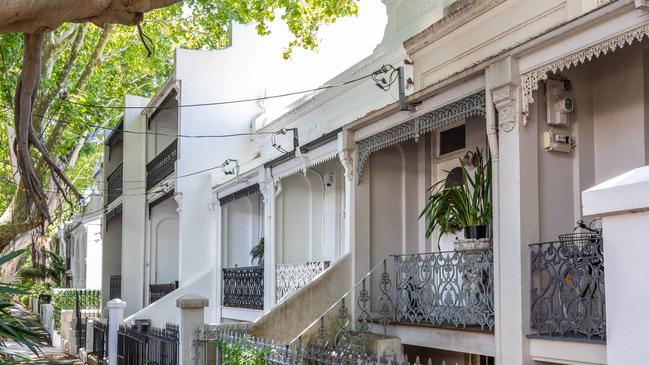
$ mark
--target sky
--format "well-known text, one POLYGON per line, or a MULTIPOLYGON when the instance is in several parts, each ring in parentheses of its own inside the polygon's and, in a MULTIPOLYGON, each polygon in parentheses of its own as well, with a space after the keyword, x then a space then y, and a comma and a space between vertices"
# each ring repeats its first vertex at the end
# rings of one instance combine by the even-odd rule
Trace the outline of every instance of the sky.
MULTIPOLYGON (((386 9, 380 0, 359 0, 359 16, 343 18, 332 24, 323 26, 319 32, 320 38, 318 50, 314 51, 295 48, 290 60, 283 60, 281 53, 292 37, 287 30, 285 24, 280 22, 274 25, 273 34, 264 37, 271 37, 271 43, 278 45, 277 52, 273 51, 269 56, 276 59, 278 72, 273 75, 269 75, 266 90, 266 95, 273 95, 300 90, 315 88, 320 86, 371 54, 377 45, 381 42, 387 21, 386 9)), ((302 96, 298 96, 264 101, 268 113, 274 116, 280 113, 288 105, 302 96)))

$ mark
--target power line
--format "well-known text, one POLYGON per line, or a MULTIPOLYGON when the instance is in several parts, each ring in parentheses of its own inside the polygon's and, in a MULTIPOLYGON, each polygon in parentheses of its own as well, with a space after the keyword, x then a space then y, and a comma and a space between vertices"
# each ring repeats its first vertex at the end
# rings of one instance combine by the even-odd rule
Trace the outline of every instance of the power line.
POLYGON ((158 110, 210 106, 224 105, 249 102, 266 100, 298 95, 318 91, 330 89, 347 85, 361 81, 367 78, 373 78, 376 82, 378 75, 387 73, 395 68, 391 65, 383 65, 381 68, 369 74, 350 80, 335 84, 322 86, 321 87, 298 91, 268 96, 234 100, 199 103, 170 106, 159 106, 155 107, 151 106, 145 106, 141 107, 137 106, 109 105, 103 105, 96 103, 86 103, 74 101, 64 98, 63 101, 71 104, 88 108, 105 109, 154 109, 158 110))

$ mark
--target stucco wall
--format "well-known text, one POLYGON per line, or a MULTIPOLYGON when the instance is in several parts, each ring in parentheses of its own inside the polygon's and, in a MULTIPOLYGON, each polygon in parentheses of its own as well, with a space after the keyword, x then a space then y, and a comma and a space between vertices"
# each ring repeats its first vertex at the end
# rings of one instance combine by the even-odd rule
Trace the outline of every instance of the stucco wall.
POLYGON ((154 158, 172 142, 176 139, 175 135, 178 134, 178 109, 174 107, 179 104, 175 98, 175 91, 172 91, 172 95, 166 102, 161 104, 164 109, 160 109, 148 123, 148 132, 157 133, 155 134, 147 134, 147 162, 150 162, 154 158))
POLYGON ((151 251, 151 275, 150 282, 153 284, 165 284, 178 280, 179 267, 178 263, 179 251, 179 231, 178 226, 179 216, 177 210, 177 203, 172 197, 151 208, 151 214, 149 215, 151 251))
POLYGON ((277 263, 282 264, 302 263, 310 261, 332 260, 341 253, 342 205, 342 200, 344 196, 344 188, 341 178, 343 174, 339 160, 332 160, 313 167, 307 170, 306 175, 300 173, 281 179, 281 192, 276 198, 276 241, 277 263), (333 186, 327 186, 328 176, 333 176, 333 186))
POLYGON ((238 199, 221 207, 222 215, 222 233, 224 267, 243 267, 252 265, 251 260, 250 252, 252 248, 258 244, 263 233, 263 221, 261 218, 261 211, 262 199, 260 193, 254 193, 252 195, 238 199))
POLYGON ((110 220, 104 222, 106 229, 103 236, 102 257, 102 297, 103 309, 108 300, 110 289, 110 276, 121 275, 122 238, 122 216, 120 215, 110 220))
POLYGON ((579 66, 563 73, 564 77, 571 81, 572 89, 569 95, 574 98, 575 111, 569 114, 570 128, 553 127, 555 133, 569 134, 577 139, 577 145, 571 153, 546 152, 542 150, 542 133, 550 128, 546 122, 545 88, 542 84, 536 94, 536 102, 533 106, 533 116, 537 121, 539 148, 539 201, 540 237, 541 241, 556 240, 558 234, 570 232, 578 219, 582 219, 580 192, 627 170, 645 165, 649 142, 646 137, 648 120, 645 111, 649 94, 645 93, 647 87, 644 48, 640 45, 634 45, 579 66))

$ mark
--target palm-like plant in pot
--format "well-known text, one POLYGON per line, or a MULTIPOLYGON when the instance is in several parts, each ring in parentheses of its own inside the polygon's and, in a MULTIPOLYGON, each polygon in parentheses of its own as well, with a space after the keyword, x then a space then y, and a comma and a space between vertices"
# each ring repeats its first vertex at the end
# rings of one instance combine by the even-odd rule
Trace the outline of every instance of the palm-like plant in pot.
POLYGON ((420 218, 425 217, 427 222, 426 235, 428 239, 437 228, 440 237, 445 234, 452 233, 464 228, 465 238, 481 239, 487 237, 487 226, 491 223, 492 215, 492 206, 489 198, 492 178, 491 162, 490 158, 485 159, 481 150, 477 147, 476 150, 468 152, 460 161, 461 166, 448 172, 447 177, 434 184, 430 189, 431 194, 427 200, 426 206, 420 214, 420 218))

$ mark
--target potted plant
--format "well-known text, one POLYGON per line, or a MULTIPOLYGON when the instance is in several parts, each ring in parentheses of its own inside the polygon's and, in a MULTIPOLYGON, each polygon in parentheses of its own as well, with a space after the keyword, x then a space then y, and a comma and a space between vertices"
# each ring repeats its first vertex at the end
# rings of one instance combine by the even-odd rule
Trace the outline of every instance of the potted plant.
POLYGON ((257 265, 259 266, 263 265, 264 253, 264 239, 265 238, 261 237, 259 242, 255 247, 254 246, 250 252, 251 258, 251 264, 254 264, 254 261, 257 260, 257 265))
POLYGON ((487 226, 491 223, 492 213, 492 207, 489 198, 492 174, 490 159, 485 159, 481 150, 478 148, 474 151, 468 152, 460 161, 461 166, 448 172, 447 177, 430 187, 431 194, 420 216, 426 218, 427 222, 426 237, 430 236, 435 229, 439 229, 439 236, 464 229, 465 239, 482 239, 487 237, 487 226))

